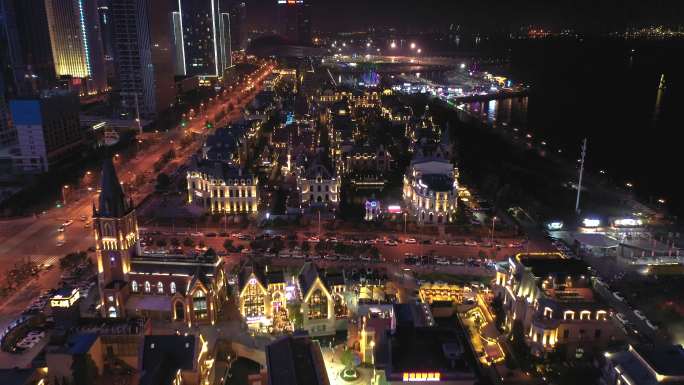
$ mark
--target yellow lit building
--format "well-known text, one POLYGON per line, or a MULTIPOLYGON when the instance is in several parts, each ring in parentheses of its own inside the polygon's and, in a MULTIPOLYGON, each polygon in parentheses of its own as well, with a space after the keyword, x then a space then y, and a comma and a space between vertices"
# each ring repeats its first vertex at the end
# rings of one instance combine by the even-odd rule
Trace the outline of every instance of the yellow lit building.
POLYGON ((187 174, 188 192, 188 202, 196 204, 211 213, 244 214, 256 215, 258 210, 259 195, 258 186, 258 178, 242 168, 222 162, 200 160, 191 166, 187 174))
POLYGON ((509 260, 507 268, 497 267, 495 293, 502 297, 506 314, 505 326, 510 330, 514 322, 521 321, 527 338, 527 342, 532 352, 538 355, 554 350, 557 345, 562 344, 568 346, 568 353, 579 357, 596 347, 602 347, 620 336, 617 329, 610 320, 613 311, 597 298, 593 289, 589 267, 583 261, 567 258, 557 253, 538 253, 534 254, 519 254, 509 260))

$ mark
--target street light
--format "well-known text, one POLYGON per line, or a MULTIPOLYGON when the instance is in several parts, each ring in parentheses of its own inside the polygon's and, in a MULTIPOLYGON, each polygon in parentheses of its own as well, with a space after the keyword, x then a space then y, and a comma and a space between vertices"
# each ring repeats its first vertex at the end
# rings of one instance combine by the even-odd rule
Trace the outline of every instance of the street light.
POLYGON ((494 248, 494 242, 493 237, 494 239, 495 222, 498 218, 495 216, 493 217, 492 218, 492 222, 491 239, 491 247, 494 248))
POLYGON ((410 47, 412 50, 416 48, 416 44, 412 42, 410 45, 410 47))
POLYGON ((423 50, 419 48, 417 51, 417 52, 419 55, 422 51, 423 50))
POLYGON ((394 49, 395 47, 396 49, 396 44, 393 40, 390 45, 390 48, 394 49))
POLYGON ((66 198, 66 192, 69 188, 69 185, 64 185, 62 189, 62 198, 63 204, 65 207, 67 203, 66 198))

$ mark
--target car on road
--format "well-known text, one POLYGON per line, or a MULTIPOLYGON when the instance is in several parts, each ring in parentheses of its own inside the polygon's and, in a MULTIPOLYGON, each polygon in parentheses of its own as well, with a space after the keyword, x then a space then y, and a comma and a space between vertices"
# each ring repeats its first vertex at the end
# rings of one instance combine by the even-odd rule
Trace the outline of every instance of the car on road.
POLYGON ((60 226, 57 231, 59 232, 63 232, 65 231, 65 227, 64 226, 60 226))
POLYGON ((616 299, 620 301, 624 302, 625 300, 624 296, 618 291, 616 291, 612 293, 615 299, 616 299))
POLYGON ((645 322, 648 327, 653 330, 658 330, 658 326, 654 325, 650 320, 646 319, 645 322))
POLYGON ((321 259, 321 256, 317 254, 314 254, 309 256, 309 259, 316 260, 321 259))
POLYGON ((436 264, 441 265, 450 265, 450 262, 446 259, 436 259, 436 264))
POLYGON ((238 234, 237 237, 240 240, 251 240, 252 237, 248 234, 238 234))
POLYGON ((189 234, 192 236, 195 237, 202 237, 204 234, 200 232, 193 232, 189 234))
POLYGON ((366 244, 376 244, 377 242, 377 240, 375 239, 368 239, 363 242, 366 244))
POLYGON ((469 240, 464 242, 464 245, 469 246, 476 246, 479 244, 475 241, 469 240))
POLYGON ((64 240, 61 240, 57 241, 56 245, 57 247, 61 247, 64 246, 65 242, 64 240))
POLYGON ((622 324, 625 325, 629 322, 623 313, 615 313, 615 315, 616 319, 622 324))
POLYGON ((70 220, 65 221, 62 225, 63 227, 67 227, 71 225, 72 223, 73 225, 73 220, 70 219, 70 220))
POLYGON ((343 255, 345 256, 341 256, 340 259, 342 261, 353 261, 354 259, 353 257, 348 255, 343 255))
POLYGON ((404 243, 409 244, 415 244, 417 243, 416 239, 412 238, 408 238, 404 240, 404 243))
POLYGON ((465 244, 461 241, 450 241, 448 244, 448 245, 453 246, 462 246, 465 244))
POLYGON ((646 320, 646 316, 638 309, 635 309, 633 312, 637 318, 639 318, 641 320, 646 320))
POLYGON ((86 221, 84 224, 84 228, 90 228, 91 224, 91 222, 90 221, 86 221))
POLYGON ((336 255, 325 255, 323 258, 326 260, 335 261, 338 259, 336 255))
POLYGON ((436 242, 435 240, 435 245, 441 245, 439 246, 447 245, 447 241, 443 240, 437 240, 436 242))
POLYGON ((81 215, 80 218, 81 221, 85 221, 87 220, 87 216, 85 215, 81 215))
POLYGON ((243 248, 240 252, 243 254, 250 254, 251 252, 251 250, 247 248, 243 248))
POLYGON ((398 242, 394 240, 387 240, 386 242, 385 240, 385 245, 390 246, 397 246, 398 244, 398 242))
POLYGON ((338 239, 335 237, 330 237, 332 238, 327 238, 326 241, 332 243, 338 243, 338 239))
POLYGON ((320 239, 317 237, 313 236, 309 238, 308 237, 307 241, 312 243, 316 243, 320 242, 320 239))
POLYGON ((371 261, 371 257, 366 255, 362 255, 361 257, 360 255, 360 260, 365 262, 369 262, 371 261))

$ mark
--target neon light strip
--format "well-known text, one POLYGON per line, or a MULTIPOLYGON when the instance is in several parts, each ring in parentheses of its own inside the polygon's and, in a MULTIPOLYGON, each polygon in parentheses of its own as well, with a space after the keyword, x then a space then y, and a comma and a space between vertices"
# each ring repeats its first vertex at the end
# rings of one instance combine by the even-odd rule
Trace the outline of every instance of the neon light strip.
POLYGON ((89 58, 89 50, 87 36, 83 6, 83 0, 78 1, 80 21, 80 25, 83 41, 83 45, 85 52, 85 58, 87 70, 87 76, 91 76, 92 71, 91 70, 91 66, 89 58))
POLYGON ((212 22, 213 38, 214 52, 215 68, 215 72, 216 76, 219 76, 218 64, 219 56, 218 58, 217 43, 216 29, 215 12, 216 14, 214 0, 210 0, 211 2, 212 22))
POLYGON ((182 17, 183 19, 181 0, 178 0, 178 11, 179 15, 180 33, 181 46, 182 58, 182 62, 183 74, 185 75, 187 74, 186 65, 186 60, 184 46, 184 31, 182 17))

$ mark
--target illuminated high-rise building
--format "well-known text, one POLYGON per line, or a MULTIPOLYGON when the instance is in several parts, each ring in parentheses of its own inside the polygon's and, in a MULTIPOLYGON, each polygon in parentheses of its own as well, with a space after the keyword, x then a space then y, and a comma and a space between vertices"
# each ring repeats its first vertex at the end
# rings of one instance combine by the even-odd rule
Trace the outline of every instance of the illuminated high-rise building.
POLYGON ((97 0, 45 0, 45 5, 56 75, 65 78, 73 78, 72 84, 75 88, 80 86, 80 92, 86 91, 90 93, 106 90, 106 79, 102 43, 98 18, 97 0))
POLYGON ((174 30, 182 29, 182 35, 175 37, 181 48, 176 50, 182 58, 182 66, 178 63, 176 68, 184 67, 184 76, 217 77, 223 76, 224 71, 231 66, 230 54, 231 50, 230 39, 230 19, 227 7, 221 8, 220 0, 179 0, 178 20, 174 22, 174 30))
POLYGON ((230 21, 231 43, 233 50, 243 50, 247 48, 247 8, 245 2, 238 2, 231 7, 229 12, 230 14, 230 21))
POLYGON ((46 17, 44 0, 0 0, 0 41, 0 46, 5 56, 3 67, 7 92, 12 96, 28 96, 37 94, 38 90, 54 85, 55 75, 46 17))
POLYGON ((311 8, 309 3, 305 3, 304 0, 277 0, 277 25, 278 33, 290 42, 296 44, 307 45, 311 44, 311 8))
POLYGON ((113 30, 114 53, 116 58, 116 69, 121 107, 133 117, 138 113, 144 117, 154 117, 170 107, 175 102, 176 90, 174 80, 172 30, 172 11, 169 3, 150 0, 116 0, 111 3, 111 15, 113 30))

